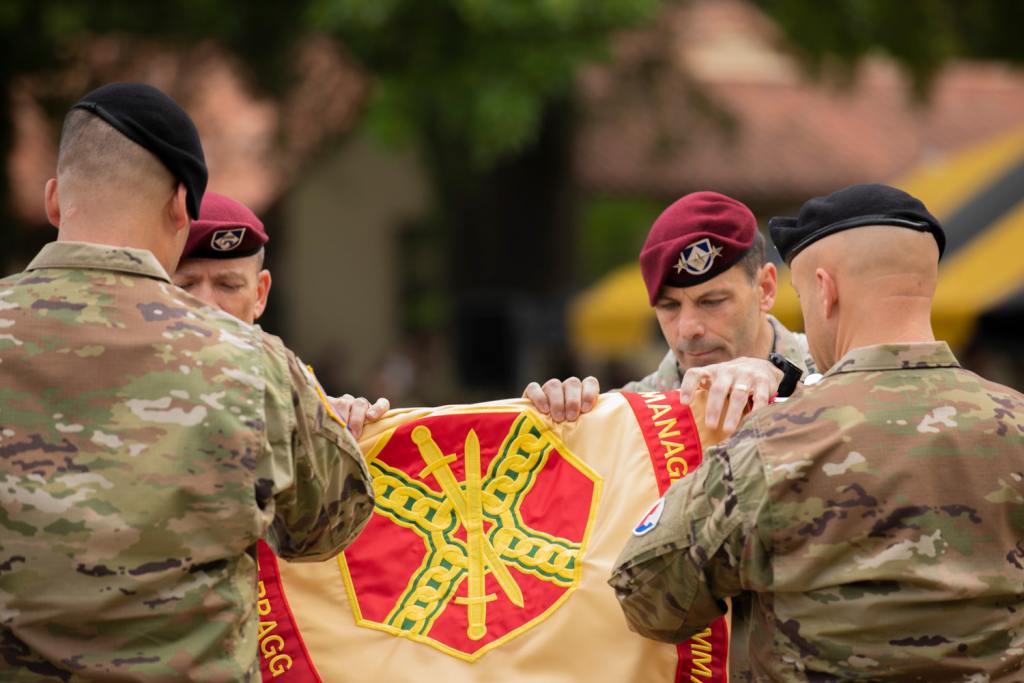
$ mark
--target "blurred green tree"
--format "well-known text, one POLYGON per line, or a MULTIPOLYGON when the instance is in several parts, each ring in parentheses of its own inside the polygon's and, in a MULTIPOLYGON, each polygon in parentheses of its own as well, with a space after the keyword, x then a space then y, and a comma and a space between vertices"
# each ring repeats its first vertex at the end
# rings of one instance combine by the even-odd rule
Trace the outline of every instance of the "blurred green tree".
MULTIPOLYGON (((182 0, 141 4, 112 0, 3 0, 0 4, 0 159, 8 159, 13 148, 12 91, 17 79, 31 76, 56 77, 74 63, 84 42, 95 36, 120 35, 136 38, 149 38, 172 45, 187 46, 206 40, 216 41, 235 54, 246 68, 249 81, 257 90, 273 94, 282 92, 291 74, 293 48, 308 31, 307 0, 293 0, 287 3, 258 0, 251 2, 232 0, 182 0)), ((19 247, 29 236, 26 231, 15 229, 11 208, 8 167, 5 163, 0 172, 0 241, 5 247, 0 250, 0 272, 9 273, 10 255, 22 251, 19 247)), ((48 103, 54 117, 61 116, 70 102, 48 103)))
MULTIPOLYGON (((415 145, 434 185, 436 210, 423 229, 448 275, 440 288, 457 294, 456 319, 463 310, 472 331, 473 309, 512 307, 519 296, 554 308, 573 285, 575 207, 572 203, 571 142, 575 116, 572 92, 578 66, 603 54, 611 32, 652 19, 662 0, 291 0, 177 0, 139 5, 118 0, 3 0, 0 4, 0 155, 7 160, 12 147, 11 87, 23 76, 58 74, 75 61, 77 49, 92 36, 116 34, 187 46, 214 40, 239 57, 257 91, 281 94, 291 75, 293 48, 312 32, 325 32, 342 42, 373 78, 373 91, 364 122, 383 139, 415 145)), ((871 51, 885 51, 905 65, 922 95, 934 74, 951 58, 965 56, 1024 61, 1024 44, 1015 34, 1024 19, 1024 4, 1015 0, 755 0, 780 26, 791 44, 814 69, 835 62, 849 65, 871 51)), ((26 231, 13 230, 6 165, 0 174, 0 269, 8 271, 8 257, 26 231)), ((521 329, 513 320, 506 329, 521 329)))
POLYGON ((314 26, 338 37, 376 78, 368 123, 388 139, 416 141, 424 147, 456 145, 466 164, 485 169, 537 139, 549 104, 566 96, 581 63, 603 55, 609 33, 650 19, 660 0, 449 0, 442 2, 422 2, 418 0, 314 0, 311 17, 314 26))
POLYGON ((1024 63, 1024 43, 1019 36, 1019 27, 1024 25, 1024 4, 1016 0, 870 0, 755 0, 779 25, 790 44, 802 55, 813 72, 831 63, 852 66, 861 57, 873 52, 881 52, 894 58, 906 68, 919 95, 925 96, 933 78, 948 60, 960 57, 1003 60, 1016 63, 1024 63))
MULTIPOLYGON (((539 140, 551 110, 568 106, 573 77, 579 64, 601 55, 610 32, 651 19, 660 0, 449 0, 441 2, 410 0, 295 0, 285 3, 262 0, 178 0, 141 6, 119 0, 4 0, 0 5, 0 154, 6 159, 12 145, 11 84, 20 76, 56 72, 74 60, 75 48, 90 36, 115 34, 148 37, 186 46, 202 40, 215 40, 239 56, 257 90, 279 93, 291 74, 293 47, 312 30, 323 30, 339 38, 374 76, 375 86, 366 124, 388 140, 417 143, 431 167, 436 163, 440 175, 474 175, 508 160, 539 140)), ((883 50, 904 64, 922 92, 946 60, 960 56, 1002 59, 1024 63, 1024 46, 1015 29, 1024 23, 1024 4, 1015 0, 831 0, 755 0, 780 26, 790 42, 814 69, 832 61, 850 64, 871 51, 883 50)), ((0 232, 10 226, 7 173, 0 173, 0 232)))
POLYGON ((439 319, 418 321, 428 327, 451 323, 462 382, 483 386, 515 386, 518 353, 559 344, 562 300, 574 283, 574 215, 571 158, 574 115, 572 88, 579 66, 604 55, 611 32, 651 19, 661 0, 449 0, 443 3, 414 0, 315 0, 311 16, 314 27, 335 35, 375 78, 365 121, 384 140, 410 143, 418 150, 433 186, 435 211, 420 227, 428 236, 417 241, 435 247, 425 258, 444 263, 439 280, 403 286, 414 300, 403 302, 414 309, 437 311, 439 319), (416 300, 448 299, 450 306, 419 307, 416 300), (553 338, 540 339, 533 330, 555 331, 553 338))

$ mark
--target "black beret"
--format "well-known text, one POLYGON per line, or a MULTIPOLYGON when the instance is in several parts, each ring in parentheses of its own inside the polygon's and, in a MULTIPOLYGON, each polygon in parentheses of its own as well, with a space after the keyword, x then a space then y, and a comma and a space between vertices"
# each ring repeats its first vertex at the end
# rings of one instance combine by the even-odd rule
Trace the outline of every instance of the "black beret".
POLYGON ((828 195, 811 199, 804 204, 797 217, 774 217, 769 222, 769 232, 784 261, 788 263, 801 251, 822 238, 841 231, 862 226, 887 225, 903 227, 932 234, 938 244, 940 259, 945 247, 945 235, 938 221, 927 209, 921 201, 898 189, 884 184, 859 184, 844 188, 828 195))
POLYGON ((207 184, 208 176, 203 150, 197 129, 188 114, 167 95, 153 86, 139 83, 112 83, 92 91, 79 100, 71 109, 83 109, 98 116, 128 138, 155 155, 187 189, 187 210, 193 219, 198 218, 202 197, 207 184))

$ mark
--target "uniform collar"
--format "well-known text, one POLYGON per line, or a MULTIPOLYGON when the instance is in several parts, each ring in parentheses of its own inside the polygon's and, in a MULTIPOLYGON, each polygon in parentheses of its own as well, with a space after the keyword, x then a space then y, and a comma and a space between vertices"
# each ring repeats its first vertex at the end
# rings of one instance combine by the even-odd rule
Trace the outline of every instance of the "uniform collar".
POLYGON ((674 351, 670 348, 660 364, 656 372, 660 375, 668 377, 673 377, 677 387, 681 384, 683 375, 674 351))
POLYGON ((853 349, 846 354, 825 373, 825 377, 841 373, 912 369, 961 367, 945 341, 930 342, 895 344, 886 344, 863 347, 853 349))
POLYGON ((787 329, 781 322, 769 313, 767 319, 773 330, 773 344, 771 350, 783 356, 799 367, 805 374, 815 370, 813 361, 807 351, 806 342, 801 343, 796 334, 787 329))
POLYGON ((59 241, 46 244, 25 270, 33 270, 51 268, 110 270, 159 279, 168 282, 172 281, 155 256, 147 250, 125 247, 117 247, 90 243, 69 241, 59 241))

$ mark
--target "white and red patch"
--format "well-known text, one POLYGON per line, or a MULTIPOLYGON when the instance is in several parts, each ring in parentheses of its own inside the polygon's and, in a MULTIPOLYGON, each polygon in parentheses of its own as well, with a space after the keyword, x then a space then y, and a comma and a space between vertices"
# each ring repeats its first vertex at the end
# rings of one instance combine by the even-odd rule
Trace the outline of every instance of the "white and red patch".
POLYGON ((664 509, 665 500, 661 497, 644 516, 633 530, 634 536, 641 536, 646 534, 656 527, 660 520, 664 509))

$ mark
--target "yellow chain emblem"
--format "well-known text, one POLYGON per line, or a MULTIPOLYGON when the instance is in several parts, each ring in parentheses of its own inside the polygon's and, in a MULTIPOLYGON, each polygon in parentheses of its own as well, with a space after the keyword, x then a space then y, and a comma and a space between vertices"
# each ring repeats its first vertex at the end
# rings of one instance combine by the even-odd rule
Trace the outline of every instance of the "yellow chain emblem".
POLYGON ((450 601, 467 606, 468 619, 467 637, 478 641, 487 634, 486 609, 498 596, 486 593, 484 579, 489 571, 512 604, 523 607, 523 594, 509 570, 510 566, 544 581, 568 588, 574 583, 581 544, 530 528, 522 520, 518 509, 551 454, 551 446, 528 421, 526 415, 519 416, 485 474, 481 472, 479 440, 473 429, 467 432, 464 448, 465 481, 458 482, 449 465, 458 458, 457 454, 443 454, 427 426, 417 425, 410 434, 425 464, 418 480, 378 460, 370 464, 378 513, 419 535, 428 551, 384 623, 403 632, 420 635, 427 633, 450 601), (468 580, 467 598, 453 598, 462 581, 468 580), (438 491, 423 483, 430 477, 438 484, 438 491), (466 541, 454 536, 460 528, 465 530, 466 541))

